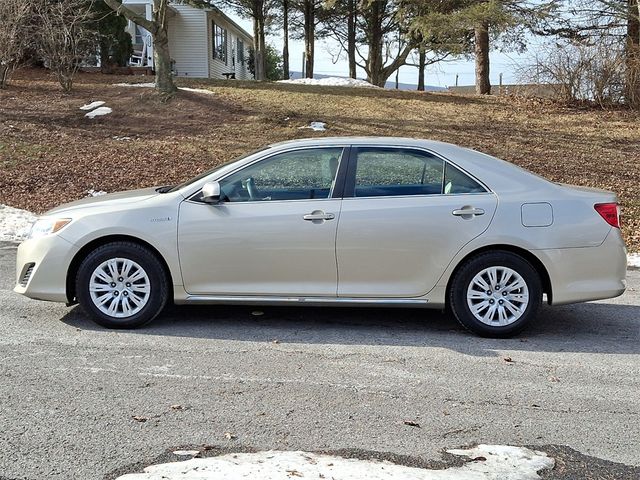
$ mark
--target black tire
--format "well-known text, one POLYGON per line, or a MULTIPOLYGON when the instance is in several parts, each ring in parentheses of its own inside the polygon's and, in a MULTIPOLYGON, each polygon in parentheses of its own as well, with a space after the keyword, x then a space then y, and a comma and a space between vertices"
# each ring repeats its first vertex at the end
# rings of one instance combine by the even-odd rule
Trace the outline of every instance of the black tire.
POLYGON ((123 241, 119 241, 100 246, 88 254, 79 266, 76 278, 76 296, 80 305, 84 310, 96 323, 107 328, 116 329, 131 329, 139 327, 153 320, 163 309, 168 299, 170 292, 167 273, 156 255, 146 248, 135 243, 123 241), (116 258, 121 258, 130 260, 138 264, 145 272, 149 280, 150 287, 146 304, 137 312, 130 316, 123 318, 108 315, 100 310, 93 302, 89 288, 90 282, 94 271, 105 261, 116 258))
MULTIPOLYGON (((484 337, 501 338, 506 338, 516 335, 534 320, 537 315, 542 299, 542 286, 540 276, 534 267, 524 258, 514 253, 506 251, 490 251, 471 258, 464 263, 457 271, 450 285, 448 295, 449 305, 454 316, 465 328, 476 334, 484 337), (528 303, 520 317, 508 325, 503 326, 487 324, 476 318, 467 302, 467 291, 475 276, 484 270, 491 267, 506 267, 514 271, 521 276, 527 286, 529 297, 528 303)), ((493 304, 500 300, 493 300, 493 304)))

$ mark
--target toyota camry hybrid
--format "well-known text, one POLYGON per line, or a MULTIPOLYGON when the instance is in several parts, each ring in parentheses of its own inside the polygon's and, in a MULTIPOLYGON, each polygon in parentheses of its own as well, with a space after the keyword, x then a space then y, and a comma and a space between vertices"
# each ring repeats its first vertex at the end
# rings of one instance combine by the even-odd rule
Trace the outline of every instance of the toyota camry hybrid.
POLYGON ((619 227, 619 208, 613 192, 553 183, 509 163, 475 151, 445 143, 403 138, 315 138, 275 144, 200 175, 180 185, 149 188, 84 199, 57 207, 39 218, 18 250, 16 292, 35 299, 78 304, 99 324, 111 328, 137 328, 160 314, 167 302, 213 304, 368 305, 446 309, 469 330, 481 335, 503 337, 518 333, 535 318, 542 301, 556 305, 616 297, 625 291, 626 251, 619 227))

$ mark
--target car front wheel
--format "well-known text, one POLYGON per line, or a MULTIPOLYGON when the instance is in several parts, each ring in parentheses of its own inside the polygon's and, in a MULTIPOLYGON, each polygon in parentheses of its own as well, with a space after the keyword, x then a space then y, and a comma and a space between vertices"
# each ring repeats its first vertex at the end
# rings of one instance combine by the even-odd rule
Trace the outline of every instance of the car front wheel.
POLYGON ((136 328, 153 320, 162 310, 167 302, 169 291, 167 277, 162 265, 155 255, 145 247, 129 242, 114 242, 96 248, 81 262, 76 279, 76 294, 79 303, 95 322, 107 328, 136 328))
POLYGON ((457 272, 450 286, 449 301, 452 312, 461 324, 471 331, 482 336, 501 338, 513 336, 523 330, 536 316, 541 303, 542 295, 541 281, 538 272, 527 260, 516 254, 505 251, 495 251, 481 254, 468 260, 457 272))

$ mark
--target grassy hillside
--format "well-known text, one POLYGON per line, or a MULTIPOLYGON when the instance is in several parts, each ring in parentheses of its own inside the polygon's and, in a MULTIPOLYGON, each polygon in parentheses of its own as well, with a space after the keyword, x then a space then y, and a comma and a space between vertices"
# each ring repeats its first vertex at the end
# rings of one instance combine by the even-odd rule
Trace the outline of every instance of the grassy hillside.
POLYGON ((563 108, 546 103, 437 94, 228 81, 188 81, 181 84, 211 89, 212 95, 181 91, 175 100, 164 105, 147 89, 112 86, 118 82, 149 81, 139 77, 118 77, 95 74, 80 74, 73 94, 64 96, 50 78, 40 71, 22 71, 8 91, 0 91, 0 203, 41 212, 61 202, 83 197, 89 189, 113 191, 148 185, 176 183, 210 167, 268 143, 302 137, 336 135, 394 135, 436 139, 471 147, 515 163, 555 181, 605 188, 618 192, 623 206, 624 233, 631 250, 640 252, 640 116, 624 111, 609 112, 563 108), (115 112, 89 121, 78 108, 93 100, 104 100, 115 112), (318 132, 300 128, 312 121, 327 121, 328 131, 318 132))

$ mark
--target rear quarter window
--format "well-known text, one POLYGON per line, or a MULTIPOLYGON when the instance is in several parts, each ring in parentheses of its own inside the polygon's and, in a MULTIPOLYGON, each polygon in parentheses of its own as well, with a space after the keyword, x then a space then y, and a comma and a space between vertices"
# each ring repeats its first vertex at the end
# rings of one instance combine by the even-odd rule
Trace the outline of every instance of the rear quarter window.
POLYGON ((481 184, 462 171, 447 162, 445 167, 444 190, 443 194, 455 194, 478 193, 483 193, 487 191, 481 184))

